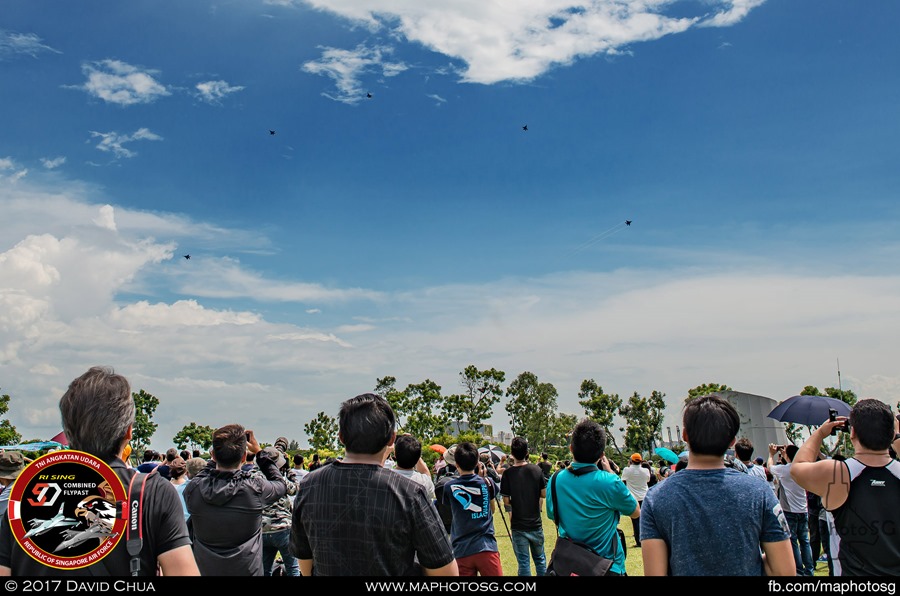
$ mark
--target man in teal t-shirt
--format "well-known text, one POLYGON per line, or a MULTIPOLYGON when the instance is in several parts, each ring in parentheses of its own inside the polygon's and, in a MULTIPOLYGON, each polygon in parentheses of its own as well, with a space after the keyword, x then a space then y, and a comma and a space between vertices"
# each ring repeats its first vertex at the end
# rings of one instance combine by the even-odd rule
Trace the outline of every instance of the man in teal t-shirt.
POLYGON ((611 574, 625 575, 625 552, 617 531, 620 515, 636 518, 640 517, 640 508, 637 502, 621 479, 613 473, 604 453, 607 435, 601 426, 592 420, 584 419, 574 427, 570 449, 574 458, 571 468, 575 470, 594 467, 592 471, 578 475, 567 469, 557 473, 555 483, 547 482, 547 515, 558 522, 560 536, 588 545, 599 555, 614 561, 610 569, 611 574), (554 490, 558 511, 554 510, 554 490))

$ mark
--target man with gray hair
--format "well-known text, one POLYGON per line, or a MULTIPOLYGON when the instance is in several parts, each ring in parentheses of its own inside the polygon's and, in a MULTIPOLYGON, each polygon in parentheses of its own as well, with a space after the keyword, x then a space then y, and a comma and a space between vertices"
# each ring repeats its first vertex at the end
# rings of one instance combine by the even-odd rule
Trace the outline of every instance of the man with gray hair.
MULTIPOLYGON (((71 448, 91 454, 106 462, 126 486, 137 472, 127 467, 120 457, 132 437, 135 414, 135 406, 128 380, 107 367, 94 367, 70 383, 59 404, 64 432, 71 448)), ((147 479, 142 501, 143 544, 140 554, 140 574, 157 575, 157 565, 165 576, 200 575, 191 548, 180 499, 173 485, 157 474, 151 474, 147 479)), ((60 570, 45 565, 32 558, 13 537, 9 522, 3 518, 0 522, 0 575, 34 576, 53 575, 91 576, 99 573, 114 576, 130 576, 130 560, 125 540, 120 540, 112 551, 98 562, 78 569, 60 570)))

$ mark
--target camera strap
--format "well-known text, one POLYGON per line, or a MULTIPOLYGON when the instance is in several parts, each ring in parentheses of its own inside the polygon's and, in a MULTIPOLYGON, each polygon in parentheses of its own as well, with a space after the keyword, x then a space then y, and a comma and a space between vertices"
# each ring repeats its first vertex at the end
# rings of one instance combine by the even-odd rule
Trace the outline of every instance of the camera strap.
POLYGON ((126 548, 130 558, 130 571, 132 576, 138 576, 140 572, 140 554, 143 543, 143 525, 142 504, 146 481, 150 474, 146 473, 137 473, 131 478, 128 490, 126 536, 126 548))

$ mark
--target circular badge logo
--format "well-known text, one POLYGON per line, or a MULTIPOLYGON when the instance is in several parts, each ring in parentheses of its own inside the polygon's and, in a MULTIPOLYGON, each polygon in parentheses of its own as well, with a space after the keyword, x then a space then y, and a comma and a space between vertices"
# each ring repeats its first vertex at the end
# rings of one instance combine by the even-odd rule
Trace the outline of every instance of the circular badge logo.
POLYGON ((34 559, 48 566, 59 569, 74 569, 88 566, 99 561, 114 549, 125 531, 126 522, 121 510, 128 497, 121 481, 109 465, 89 453, 71 450, 60 450, 37 458, 24 469, 14 484, 8 504, 8 518, 14 537, 22 548, 34 559))

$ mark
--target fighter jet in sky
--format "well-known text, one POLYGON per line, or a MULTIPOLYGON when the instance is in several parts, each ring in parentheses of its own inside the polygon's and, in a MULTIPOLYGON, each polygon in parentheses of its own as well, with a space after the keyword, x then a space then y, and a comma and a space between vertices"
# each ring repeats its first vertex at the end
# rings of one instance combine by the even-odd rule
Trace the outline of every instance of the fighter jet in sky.
POLYGON ((55 528, 63 528, 78 524, 78 520, 64 517, 63 511, 65 504, 61 504, 58 514, 47 520, 37 519, 28 520, 32 527, 24 536, 26 538, 43 534, 55 528))
POLYGON ((276 131, 270 129, 269 132, 270 135, 275 135, 276 133, 276 131))
POLYGON ((371 98, 374 96, 369 92, 367 92, 366 96, 367 98, 371 98))
POLYGON ((630 226, 632 222, 632 220, 626 220, 625 222, 626 226, 630 226))
POLYGON ((522 127, 523 131, 527 131, 529 126, 525 125, 522 127))
POLYGON ((191 259, 191 255, 190 254, 187 254, 183 255, 183 257, 184 259, 189 260, 191 259))

